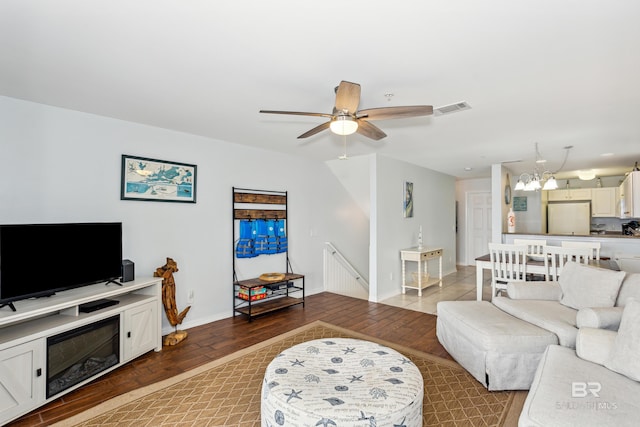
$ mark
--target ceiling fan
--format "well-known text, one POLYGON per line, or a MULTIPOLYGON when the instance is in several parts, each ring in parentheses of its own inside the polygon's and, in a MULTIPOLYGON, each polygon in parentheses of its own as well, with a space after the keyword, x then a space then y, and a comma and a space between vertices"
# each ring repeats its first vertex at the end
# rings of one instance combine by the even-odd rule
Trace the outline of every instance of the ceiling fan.
POLYGON ((361 89, 360 84, 342 81, 335 89, 336 95, 335 105, 331 114, 327 113, 263 110, 259 113, 313 116, 330 118, 330 120, 315 127, 299 136, 297 138, 306 138, 329 128, 335 133, 342 135, 348 135, 356 132, 364 136, 375 140, 379 140, 387 136, 381 129, 371 123, 371 121, 420 116, 433 115, 433 107, 428 105, 418 106, 406 106, 386 107, 358 110, 360 99, 361 89))

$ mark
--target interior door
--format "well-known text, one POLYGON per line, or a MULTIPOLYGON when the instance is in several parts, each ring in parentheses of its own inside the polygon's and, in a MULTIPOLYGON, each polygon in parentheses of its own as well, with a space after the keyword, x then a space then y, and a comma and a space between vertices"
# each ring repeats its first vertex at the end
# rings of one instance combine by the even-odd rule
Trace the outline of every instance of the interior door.
POLYGON ((467 236, 466 240, 467 254, 467 265, 475 265, 475 258, 484 255, 488 253, 488 244, 491 240, 491 234, 492 230, 491 223, 491 192, 477 192, 473 193, 467 193, 467 236))

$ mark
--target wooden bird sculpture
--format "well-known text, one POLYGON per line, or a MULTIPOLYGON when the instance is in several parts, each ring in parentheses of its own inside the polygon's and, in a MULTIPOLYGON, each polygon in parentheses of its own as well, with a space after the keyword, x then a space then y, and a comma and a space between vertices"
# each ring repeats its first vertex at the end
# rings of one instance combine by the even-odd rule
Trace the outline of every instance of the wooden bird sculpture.
POLYGON ((187 337, 187 331, 178 331, 177 326, 181 323, 192 306, 187 306, 182 312, 178 313, 176 301, 176 297, 175 280, 172 274, 179 271, 177 264, 172 258, 167 257, 165 265, 158 267, 154 273, 154 277, 162 277, 162 299, 166 315, 169 322, 175 329, 175 331, 166 336, 162 342, 166 345, 175 345, 187 337))

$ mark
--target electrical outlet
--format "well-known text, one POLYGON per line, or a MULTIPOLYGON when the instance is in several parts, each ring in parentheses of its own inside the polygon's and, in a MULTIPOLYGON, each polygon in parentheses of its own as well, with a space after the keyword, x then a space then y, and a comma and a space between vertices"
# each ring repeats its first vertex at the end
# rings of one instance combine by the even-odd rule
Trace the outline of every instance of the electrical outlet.
POLYGON ((191 304, 194 302, 194 290, 189 290, 188 295, 188 303, 191 304))

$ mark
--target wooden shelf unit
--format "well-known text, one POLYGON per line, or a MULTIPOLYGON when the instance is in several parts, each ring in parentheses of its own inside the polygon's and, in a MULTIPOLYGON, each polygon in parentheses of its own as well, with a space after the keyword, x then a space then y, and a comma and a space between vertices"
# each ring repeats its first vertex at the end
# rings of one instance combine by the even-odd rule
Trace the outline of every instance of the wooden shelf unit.
POLYGON ((240 281, 234 283, 234 312, 240 313, 246 315, 251 318, 259 315, 300 304, 304 304, 304 275, 291 273, 287 273, 282 280, 275 282, 268 282, 256 278, 240 281), (277 287, 284 284, 285 288, 268 291, 268 295, 265 299, 256 301, 246 300, 237 297, 238 292, 242 288, 248 289, 250 294, 251 289, 266 287, 277 287), (298 280, 302 283, 297 285, 298 280), (301 293, 301 297, 296 296, 301 293))
MULTIPOLYGON (((264 281, 257 278, 253 278, 239 281, 237 276, 236 263, 236 236, 234 223, 232 245, 233 243, 233 317, 237 314, 247 315, 249 321, 257 316, 300 304, 304 307, 305 299, 305 288, 304 275, 293 273, 289 259, 288 245, 285 253, 285 276, 282 280, 275 282, 264 281), (253 289, 265 287, 276 287, 283 284, 286 286, 281 289, 273 290, 268 289, 265 299, 251 301, 251 294, 253 289), (241 289, 247 290, 249 295, 248 300, 238 297, 241 289)), ((285 235, 288 240, 287 203, 287 191, 278 191, 256 190, 233 187, 233 222, 241 220, 253 220, 264 219, 285 220, 285 235), (264 205, 270 208, 248 208, 247 205, 264 205)))

